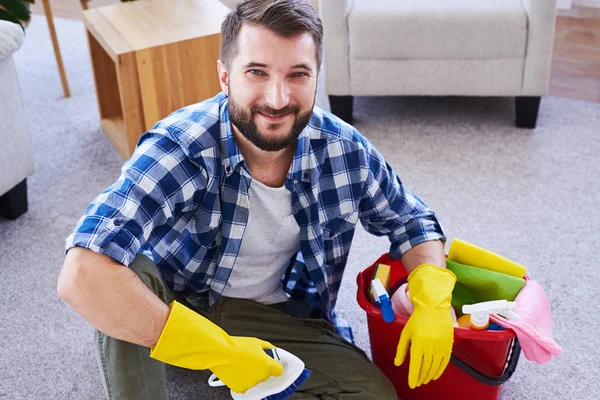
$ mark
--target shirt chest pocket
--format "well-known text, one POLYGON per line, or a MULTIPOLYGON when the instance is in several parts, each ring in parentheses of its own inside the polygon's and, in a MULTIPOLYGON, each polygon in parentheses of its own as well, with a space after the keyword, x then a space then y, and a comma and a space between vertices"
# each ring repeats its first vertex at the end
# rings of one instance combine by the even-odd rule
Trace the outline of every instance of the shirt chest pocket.
POLYGON ((194 229, 193 233, 196 239, 201 246, 209 248, 213 248, 219 246, 221 243, 221 213, 216 211, 210 212, 199 208, 194 215, 194 219, 191 225, 194 229))
POLYGON ((339 239, 343 234, 354 230, 356 224, 358 220, 358 213, 359 212, 355 211, 350 213, 340 215, 329 219, 321 224, 322 233, 324 241, 330 240, 339 239))

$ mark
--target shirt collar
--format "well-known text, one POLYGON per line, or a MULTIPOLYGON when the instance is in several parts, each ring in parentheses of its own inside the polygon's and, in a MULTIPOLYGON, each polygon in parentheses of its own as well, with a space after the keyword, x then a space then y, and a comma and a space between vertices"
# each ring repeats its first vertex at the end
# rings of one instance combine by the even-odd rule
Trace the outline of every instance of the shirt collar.
POLYGON ((220 111, 220 140, 222 151, 222 162, 226 175, 227 176, 231 175, 238 165, 244 161, 244 158, 236 142, 233 134, 228 111, 228 96, 224 100, 221 104, 220 111))
POLYGON ((319 166, 312 148, 311 138, 317 131, 312 124, 314 117, 314 113, 311 121, 302 131, 299 136, 297 143, 296 150, 290 169, 287 176, 289 180, 301 181, 310 183, 315 180, 319 170, 319 166))

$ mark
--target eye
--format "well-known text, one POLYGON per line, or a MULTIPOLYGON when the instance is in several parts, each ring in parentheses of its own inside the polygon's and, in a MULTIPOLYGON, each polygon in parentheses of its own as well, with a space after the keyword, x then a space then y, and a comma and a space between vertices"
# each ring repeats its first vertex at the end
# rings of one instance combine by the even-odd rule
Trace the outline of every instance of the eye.
POLYGON ((308 77, 309 75, 308 73, 304 72, 297 72, 290 75, 294 78, 299 77, 308 77))
POLYGON ((259 76, 264 75, 263 71, 255 69, 250 69, 252 70, 248 70, 247 72, 253 75, 259 76))

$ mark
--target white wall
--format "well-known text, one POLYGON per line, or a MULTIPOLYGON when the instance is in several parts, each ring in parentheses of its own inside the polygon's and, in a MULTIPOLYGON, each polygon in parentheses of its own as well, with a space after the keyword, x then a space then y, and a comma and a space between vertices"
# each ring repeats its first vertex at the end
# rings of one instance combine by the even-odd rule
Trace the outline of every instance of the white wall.
POLYGON ((557 8, 562 9, 570 9, 572 6, 572 0, 557 0, 557 8))
POLYGON ((600 8, 600 0, 573 0, 573 4, 577 6, 586 7, 591 7, 600 8))

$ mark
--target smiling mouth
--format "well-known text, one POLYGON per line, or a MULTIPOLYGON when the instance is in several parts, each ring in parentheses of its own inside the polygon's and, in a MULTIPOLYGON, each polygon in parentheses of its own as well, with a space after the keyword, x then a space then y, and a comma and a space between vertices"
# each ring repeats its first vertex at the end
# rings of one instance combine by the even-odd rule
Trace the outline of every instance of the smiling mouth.
POLYGON ((291 114, 292 113, 289 113, 281 115, 270 115, 265 113, 259 112, 258 113, 264 117, 268 118, 269 119, 281 119, 291 114))

